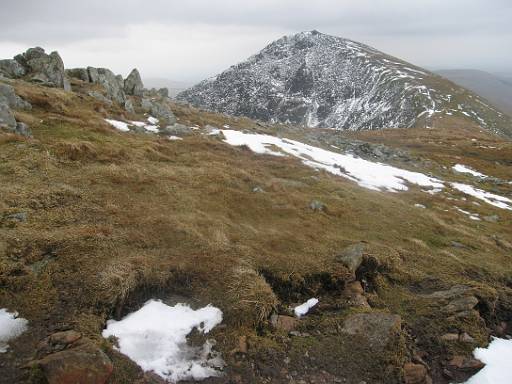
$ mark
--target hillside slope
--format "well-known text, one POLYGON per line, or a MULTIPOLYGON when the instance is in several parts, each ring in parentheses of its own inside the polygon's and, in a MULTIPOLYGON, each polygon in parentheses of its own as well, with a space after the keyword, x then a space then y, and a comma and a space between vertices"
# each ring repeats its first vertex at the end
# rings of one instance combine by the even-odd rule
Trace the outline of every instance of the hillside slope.
POLYGON ((510 119, 488 105, 485 101, 456 85, 432 73, 385 54, 363 44, 345 39, 312 31, 284 37, 272 43, 257 54, 214 77, 178 94, 177 99, 210 110, 237 116, 245 116, 269 122, 279 122, 308 127, 334 128, 344 130, 420 127, 429 127, 436 118, 448 115, 466 117, 493 132, 512 135, 512 126, 510 119))
POLYGON ((512 115, 512 80, 508 80, 480 70, 458 69, 452 70, 442 70, 436 71, 436 73, 482 96, 488 100, 494 105, 502 111, 506 113, 510 116, 512 115))
MULTIPOLYGON (((473 348, 488 344, 490 335, 505 337, 512 327, 512 202, 512 144, 484 131, 459 116, 448 116, 427 129, 344 132, 264 123, 212 113, 162 100, 178 121, 171 132, 155 127, 163 123, 145 113, 141 96, 133 96, 133 113, 112 101, 95 97, 99 85, 71 78, 71 92, 18 80, 5 80, 31 109, 13 109, 17 121, 31 127, 33 138, 0 131, 0 307, 28 321, 27 329, 2 347, 0 383, 65 383, 63 377, 96 377, 100 383, 163 383, 163 378, 142 369, 116 349, 116 339, 101 337, 108 319, 120 319, 139 308, 149 299, 159 299, 169 305, 183 302, 197 309, 210 303, 222 311, 224 323, 207 334, 226 364, 218 377, 207 378, 203 383, 401 383, 415 375, 417 383, 462 381, 482 367, 472 357, 473 348), (320 301, 307 315, 297 319, 292 308, 314 297, 320 301), (488 177, 479 177, 453 170, 457 163, 488 177)), ((201 345, 204 335, 193 331, 184 344, 201 345)))

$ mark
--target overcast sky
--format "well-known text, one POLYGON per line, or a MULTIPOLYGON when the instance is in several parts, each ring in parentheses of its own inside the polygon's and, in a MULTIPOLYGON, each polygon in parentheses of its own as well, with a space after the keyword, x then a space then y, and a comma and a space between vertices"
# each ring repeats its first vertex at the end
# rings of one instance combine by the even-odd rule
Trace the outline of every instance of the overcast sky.
POLYGON ((68 68, 88 65, 107 67, 125 76, 134 67, 138 67, 144 77, 159 77, 190 82, 200 80, 215 74, 259 51, 270 42, 285 35, 313 29, 365 43, 385 52, 430 69, 473 68, 496 72, 512 72, 512 0, 251 0, 91 0, 80 2, 69 0, 18 0, 2 2, 0 20, 0 58, 9 58, 29 47, 38 45, 48 50, 58 50, 68 68))

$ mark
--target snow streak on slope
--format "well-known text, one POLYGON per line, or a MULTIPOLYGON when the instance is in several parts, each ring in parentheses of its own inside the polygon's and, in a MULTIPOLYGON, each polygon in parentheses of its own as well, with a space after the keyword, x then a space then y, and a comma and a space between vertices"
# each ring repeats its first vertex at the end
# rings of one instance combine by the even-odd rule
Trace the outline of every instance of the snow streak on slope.
POLYGON ((472 99, 455 102, 455 94, 460 93, 461 88, 431 73, 386 55, 368 46, 345 39, 311 31, 281 38, 247 60, 230 68, 219 75, 204 81, 178 95, 178 99, 215 111, 273 122, 289 123, 295 125, 355 130, 389 128, 403 128, 420 125, 430 126, 433 115, 440 114, 467 116, 485 128, 488 124, 482 111, 490 109, 472 99), (445 84, 443 91, 433 84, 445 84))
MULTIPOLYGON (((221 130, 226 142, 231 145, 238 146, 247 145, 253 152, 278 156, 290 155, 299 159, 306 165, 319 170, 324 170, 335 175, 344 177, 356 182, 361 186, 372 190, 393 192, 408 191, 407 183, 427 188, 426 192, 434 194, 443 190, 446 186, 444 181, 426 175, 422 173, 409 171, 381 163, 372 162, 349 154, 337 153, 289 139, 262 134, 248 133, 232 130, 221 130)), ((512 200, 506 197, 498 195, 479 189, 467 184, 457 183, 450 183, 449 186, 458 191, 483 201, 498 208, 512 210, 512 200)))
POLYGON ((333 174, 345 177, 356 182, 361 186, 370 189, 379 191, 384 190, 393 192, 409 190, 405 182, 437 190, 444 188, 441 181, 427 176, 421 173, 408 171, 384 164, 371 162, 348 154, 341 154, 329 151, 293 140, 283 139, 268 135, 250 134, 232 130, 222 130, 226 142, 234 146, 247 145, 253 152, 281 156, 285 153, 301 159, 303 163, 316 169, 323 169, 333 174), (282 152, 278 152, 272 149, 272 146, 279 148, 282 152))

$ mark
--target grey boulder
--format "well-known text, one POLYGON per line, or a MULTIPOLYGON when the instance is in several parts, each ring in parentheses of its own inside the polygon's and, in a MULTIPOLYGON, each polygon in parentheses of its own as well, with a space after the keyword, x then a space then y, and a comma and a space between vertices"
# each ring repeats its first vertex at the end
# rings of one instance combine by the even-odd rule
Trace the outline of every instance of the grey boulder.
POLYGON ((26 73, 26 69, 17 61, 13 59, 6 59, 4 60, 0 60, 0 73, 7 77, 8 78, 18 78, 23 77, 26 73))
POLYGON ((85 68, 74 68, 72 69, 68 69, 65 71, 68 77, 77 79, 86 82, 90 82, 88 70, 85 68))
POLYGON ((128 76, 124 82, 124 92, 128 95, 138 96, 142 96, 144 87, 139 71, 137 69, 133 69, 128 76))
POLYGON ((121 76, 116 76, 111 70, 104 68, 99 68, 87 67, 90 82, 98 84, 102 86, 105 90, 108 98, 116 102, 121 105, 124 105, 126 98, 124 91, 124 83, 121 76))
POLYGON ((7 102, 0 100, 0 128, 4 128, 12 132, 16 129, 16 121, 14 115, 7 102))
POLYGON ((169 125, 164 128, 160 128, 160 133, 161 133, 174 136, 186 136, 192 134, 192 129, 183 124, 175 123, 176 124, 169 125))
POLYGON ((47 55, 43 48, 38 47, 29 49, 24 53, 16 56, 15 59, 19 63, 25 68, 30 80, 32 81, 41 83, 48 86, 62 88, 66 90, 70 90, 70 86, 65 74, 64 64, 58 52, 55 51, 47 55))
POLYGON ((149 113, 160 120, 164 122, 165 124, 172 125, 176 123, 176 119, 169 105, 163 100, 156 100, 145 98, 143 98, 141 102, 141 106, 144 111, 149 113))
POLYGON ((30 103, 17 96, 13 87, 9 85, 0 83, 0 100, 4 100, 10 108, 30 110, 32 107, 30 103))

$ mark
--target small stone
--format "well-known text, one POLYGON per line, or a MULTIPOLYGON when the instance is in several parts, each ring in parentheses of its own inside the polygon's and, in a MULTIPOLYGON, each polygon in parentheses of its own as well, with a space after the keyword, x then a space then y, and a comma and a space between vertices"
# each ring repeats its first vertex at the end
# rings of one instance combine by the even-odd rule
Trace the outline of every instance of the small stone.
POLYGON ((350 272, 355 273, 363 261, 363 257, 366 246, 364 243, 357 243, 349 246, 342 250, 335 258, 335 260, 345 265, 350 271, 350 272))
POLYGON ((316 212, 321 212, 325 210, 326 208, 325 204, 318 200, 314 200, 312 201, 311 201, 309 206, 311 210, 315 211, 316 212))
POLYGON ((273 315, 271 318, 271 323, 275 329, 287 332, 290 332, 295 330, 299 323, 298 319, 294 317, 283 315, 273 315))
POLYGON ((406 363, 404 366, 404 378, 405 384, 425 384, 427 376, 427 371, 426 367, 420 364, 406 363))
POLYGON ((455 341, 459 340, 459 335, 455 333, 446 333, 439 338, 444 341, 455 341))
POLYGON ((265 191, 261 188, 262 187, 257 186, 253 188, 252 191, 254 193, 261 193, 265 191))
POLYGON ((475 339, 465 332, 464 333, 460 335, 459 339, 461 342, 468 343, 474 343, 475 341, 475 339))
POLYGON ((488 215, 490 216, 486 216, 482 217, 485 221, 493 223, 497 223, 500 219, 498 215, 488 215))
POLYGON ((55 333, 49 336, 49 342, 52 344, 64 345, 66 346, 73 343, 81 338, 82 335, 80 333, 73 330, 67 330, 69 331, 64 331, 55 333))
POLYGON ((479 360, 471 357, 467 358, 461 355, 456 355, 448 362, 448 366, 453 369, 457 369, 463 371, 467 371, 472 372, 480 370, 486 365, 479 360))
POLYGON ((20 213, 16 213, 6 216, 6 219, 18 222, 26 222, 28 216, 26 212, 18 212, 20 213))

